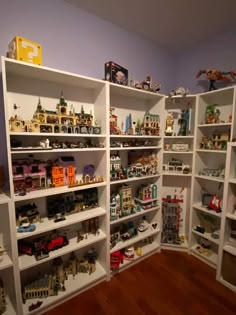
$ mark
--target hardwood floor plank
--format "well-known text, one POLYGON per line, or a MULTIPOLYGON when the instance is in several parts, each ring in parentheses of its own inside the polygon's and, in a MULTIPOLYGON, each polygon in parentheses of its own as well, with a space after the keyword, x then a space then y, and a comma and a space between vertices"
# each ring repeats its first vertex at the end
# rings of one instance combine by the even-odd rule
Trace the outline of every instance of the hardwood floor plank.
POLYGON ((104 282, 64 303, 52 310, 45 313, 45 315, 60 315, 64 314, 73 315, 89 315, 93 314, 100 315, 124 315, 128 314, 143 315, 230 315, 236 315, 236 294, 231 291, 215 280, 215 270, 187 253, 174 251, 162 250, 161 254, 155 254, 130 268, 112 277, 111 282, 104 282))

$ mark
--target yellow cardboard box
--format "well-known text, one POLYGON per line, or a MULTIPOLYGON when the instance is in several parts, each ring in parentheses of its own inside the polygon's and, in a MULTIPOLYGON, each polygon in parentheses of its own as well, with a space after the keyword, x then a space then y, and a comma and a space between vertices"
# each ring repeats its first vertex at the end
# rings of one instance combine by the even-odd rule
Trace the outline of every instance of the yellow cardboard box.
POLYGON ((8 57, 14 59, 23 61, 40 65, 42 64, 42 48, 40 44, 19 36, 15 36, 8 46, 8 57))

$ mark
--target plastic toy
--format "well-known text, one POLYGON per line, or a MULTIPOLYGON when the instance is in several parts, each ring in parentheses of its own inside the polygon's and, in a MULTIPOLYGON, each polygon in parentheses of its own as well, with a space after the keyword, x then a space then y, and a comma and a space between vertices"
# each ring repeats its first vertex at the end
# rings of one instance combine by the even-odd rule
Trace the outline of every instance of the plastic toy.
POLYGON ((219 118, 220 114, 220 110, 216 107, 220 107, 219 106, 218 104, 212 104, 214 105, 209 105, 206 107, 205 116, 205 123, 207 124, 220 123, 220 119, 219 118))
POLYGON ((182 110, 181 112, 181 116, 178 121, 178 123, 180 126, 180 128, 178 132, 178 136, 186 136, 188 135, 190 130, 189 126, 190 114, 190 110, 188 109, 186 110, 182 110))
POLYGON ((28 223, 24 223, 22 224, 17 228, 17 232, 19 233, 32 232, 36 230, 36 226, 33 224, 28 223))
POLYGON ((171 145, 171 149, 172 151, 185 152, 189 151, 189 144, 185 143, 175 143, 171 145))
POLYGON ((181 210, 180 203, 183 203, 183 199, 178 199, 175 195, 173 199, 169 194, 166 198, 162 198, 162 210, 163 226, 161 239, 163 243, 174 244, 181 244, 181 240, 179 235, 180 219, 181 210))
MULTIPOLYGON (((72 104, 68 111, 67 103, 64 98, 62 91, 61 96, 59 102, 56 107, 56 111, 50 111, 46 110, 42 107, 40 99, 39 99, 37 107, 35 113, 30 121, 25 121, 16 115, 11 117, 9 120, 10 131, 15 132, 30 132, 53 133, 60 133, 83 134, 101 134, 101 127, 94 123, 94 118, 92 113, 86 115, 82 104, 80 113, 75 113, 75 110, 72 104)), ((13 108, 17 108, 15 104, 13 108)))
POLYGON ((43 301, 37 301, 36 303, 32 303, 28 308, 29 312, 33 311, 39 308, 43 303, 43 301))
POLYGON ((139 232, 143 232, 147 230, 149 227, 149 223, 146 221, 146 217, 144 215, 138 225, 138 230, 139 232))
POLYGON ((157 189, 157 185, 155 184, 142 184, 138 189, 136 194, 135 201, 141 208, 143 210, 149 209, 153 207, 157 207, 158 206, 157 189))
POLYGON ((166 164, 163 164, 163 171, 168 172, 180 172, 184 174, 188 174, 190 171, 190 166, 188 164, 184 164, 183 161, 173 158, 171 158, 173 159, 166 164))
POLYGON ((128 248, 125 248, 124 255, 124 260, 129 260, 129 261, 134 259, 135 257, 135 251, 133 246, 132 246, 128 248))
POLYGON ((174 132, 173 128, 174 122, 173 114, 172 113, 168 113, 166 120, 165 135, 168 136, 172 136, 174 132))
POLYGON ((169 93, 169 97, 180 96, 184 97, 190 93, 188 89, 183 88, 185 87, 180 87, 178 88, 177 88, 173 90, 169 93))
POLYGON ((122 251, 120 251, 120 250, 110 254, 110 268, 112 271, 116 271, 119 270, 120 266, 120 264, 123 264, 123 261, 124 259, 122 251))
POLYGON ((215 69, 208 69, 204 70, 199 70, 196 76, 197 80, 202 74, 206 74, 206 78, 209 82, 209 87, 208 91, 215 90, 217 89, 214 82, 219 81, 232 82, 230 81, 232 80, 225 75, 230 75, 230 76, 234 81, 236 78, 236 72, 234 71, 227 71, 229 72, 222 71, 215 69))
POLYGON ((20 36, 15 36, 11 42, 9 43, 8 48, 7 56, 10 58, 40 65, 42 64, 42 48, 40 44, 20 36))

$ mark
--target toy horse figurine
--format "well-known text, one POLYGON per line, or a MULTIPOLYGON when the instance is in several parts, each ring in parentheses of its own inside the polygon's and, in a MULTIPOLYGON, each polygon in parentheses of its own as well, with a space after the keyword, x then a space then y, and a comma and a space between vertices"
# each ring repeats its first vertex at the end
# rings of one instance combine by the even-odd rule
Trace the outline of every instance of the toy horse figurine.
POLYGON ((206 77, 209 81, 209 91, 214 90, 216 90, 215 82, 218 81, 225 81, 229 82, 233 81, 229 78, 225 76, 228 75, 230 75, 233 80, 236 80, 236 71, 230 71, 226 72, 220 71, 216 69, 208 69, 204 70, 199 70, 196 76, 196 78, 199 78, 202 74, 206 74, 206 77))

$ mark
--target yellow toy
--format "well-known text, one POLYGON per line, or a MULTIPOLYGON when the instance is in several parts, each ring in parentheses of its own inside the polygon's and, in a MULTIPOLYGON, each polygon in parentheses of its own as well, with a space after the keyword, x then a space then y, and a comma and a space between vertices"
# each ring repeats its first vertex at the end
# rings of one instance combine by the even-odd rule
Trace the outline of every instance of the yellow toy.
POLYGON ((15 36, 15 38, 9 43, 8 48, 8 52, 7 56, 10 58, 27 62, 39 65, 43 64, 42 63, 42 48, 40 44, 19 36, 15 36))

